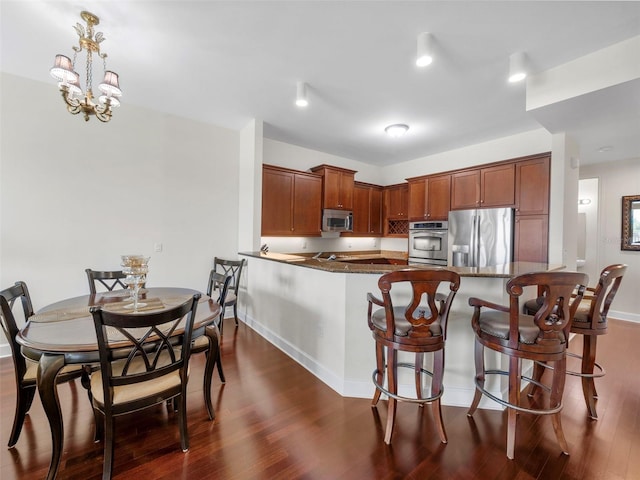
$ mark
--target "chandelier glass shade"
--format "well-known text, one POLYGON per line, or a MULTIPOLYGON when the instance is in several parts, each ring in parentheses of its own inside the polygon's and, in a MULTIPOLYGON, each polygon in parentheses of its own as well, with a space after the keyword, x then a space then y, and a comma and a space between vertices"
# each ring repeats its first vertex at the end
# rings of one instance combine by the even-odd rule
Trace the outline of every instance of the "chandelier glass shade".
POLYGON ((74 27, 79 37, 79 46, 73 46, 73 60, 66 56, 60 54, 56 55, 53 66, 50 70, 51 76, 59 81, 58 85, 69 112, 75 115, 82 113, 86 122, 93 116, 104 122, 108 122, 112 115, 112 109, 120 105, 119 98, 122 94, 119 85, 118 74, 106 69, 106 60, 107 54, 100 51, 100 43, 106 39, 101 32, 94 32, 94 26, 99 24, 99 18, 91 13, 83 11, 80 16, 86 23, 86 27, 78 23, 74 27), (92 87, 93 67, 93 54, 102 59, 104 68, 104 80, 97 86, 102 95, 95 101, 92 87), (80 75, 75 71, 77 54, 86 51, 86 66, 85 89, 83 92, 80 82, 80 75))

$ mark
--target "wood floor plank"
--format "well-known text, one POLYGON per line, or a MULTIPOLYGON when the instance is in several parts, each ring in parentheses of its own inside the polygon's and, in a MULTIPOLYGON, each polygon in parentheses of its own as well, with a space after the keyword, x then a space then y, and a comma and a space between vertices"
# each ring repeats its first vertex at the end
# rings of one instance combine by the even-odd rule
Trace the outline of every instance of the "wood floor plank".
MULTIPOLYGON (((610 333, 598 341, 598 361, 607 368, 607 375, 595 382, 599 393, 597 421, 588 419, 579 378, 567 377, 562 421, 572 455, 561 454, 549 418, 519 414, 515 461, 506 459, 506 413, 493 410, 478 410, 471 419, 466 414, 467 408, 443 407, 443 417, 450 443, 440 443, 430 409, 400 403, 392 446, 383 443, 386 414, 386 401, 372 409, 369 399, 343 398, 242 323, 236 330, 229 323, 223 339, 222 354, 227 383, 223 386, 215 375, 212 394, 217 419, 209 422, 202 398, 203 355, 193 356, 188 393, 190 448, 186 454, 180 450, 176 416, 164 406, 117 419, 114 479, 149 478, 165 480, 218 478, 226 480, 265 479, 389 479, 448 479, 472 480, 587 479, 606 478, 632 480, 640 476, 640 325, 611 320, 610 333)), ((102 471, 102 444, 93 442, 93 419, 86 393, 78 382, 59 386, 65 428, 64 449, 58 478, 76 480, 99 479, 102 471)), ((0 477, 4 480, 42 479, 47 471, 51 446, 50 435, 40 401, 36 398, 15 449, 0 448, 0 477)), ((6 446, 13 416, 15 392, 11 359, 0 359, 0 439, 6 446)), ((573 339, 571 349, 579 352, 581 339, 573 339)), ((372 370, 375 360, 371 351, 372 370)))

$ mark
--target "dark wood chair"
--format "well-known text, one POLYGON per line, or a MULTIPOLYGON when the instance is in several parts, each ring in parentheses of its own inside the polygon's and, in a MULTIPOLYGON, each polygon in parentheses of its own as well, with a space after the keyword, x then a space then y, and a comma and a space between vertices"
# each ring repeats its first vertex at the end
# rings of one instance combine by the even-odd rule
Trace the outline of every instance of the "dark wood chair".
MULTIPOLYGON (((224 312, 227 307, 233 307, 234 317, 236 326, 238 325, 237 306, 240 282, 242 271, 247 259, 235 260, 226 260, 218 257, 214 257, 214 265, 213 270, 226 276, 231 276, 232 278, 222 311, 222 315, 219 327, 222 336, 223 328, 224 312)), ((208 296, 212 296, 212 292, 207 292, 208 296)), ((217 285, 213 287, 217 289, 217 285)))
MULTIPOLYGON (((592 419, 597 419, 596 403, 597 395, 594 378, 603 377, 606 373, 603 367, 596 362, 597 337, 606 334, 608 326, 607 321, 608 312, 628 266, 620 263, 606 266, 601 273, 596 288, 589 287, 573 318, 570 331, 583 336, 583 350, 581 356, 567 352, 571 356, 581 358, 581 372, 567 371, 567 374, 581 377, 583 393, 589 414, 592 419)), ((534 315, 540 307, 543 301, 543 297, 538 298, 525 302, 524 312, 529 315, 534 315)), ((541 364, 535 364, 534 378, 539 379, 545 369, 541 364)), ((531 384, 530 396, 535 392, 535 384, 531 384)))
POLYGON ((219 335, 219 325, 221 325, 224 310, 222 306, 224 304, 227 293, 232 277, 221 274, 211 270, 207 290, 208 294, 215 292, 213 286, 218 285, 218 294, 217 303, 221 305, 221 310, 217 325, 210 325, 205 327, 203 335, 194 338, 191 353, 195 354, 204 352, 206 356, 206 361, 203 384, 203 389, 205 402, 210 420, 215 419, 215 414, 212 403, 211 396, 211 386, 214 367, 217 365, 218 372, 221 382, 225 383, 226 381, 221 362, 219 335))
POLYGON ((92 294, 96 294, 96 283, 100 284, 108 291, 112 291, 115 289, 124 289, 128 288, 124 281, 126 274, 121 271, 98 271, 90 269, 85 269, 89 283, 90 293, 92 294))
MULTIPOLYGON (((18 441, 26 416, 32 404, 36 390, 36 379, 38 363, 27 359, 21 353, 20 346, 15 339, 19 331, 13 311, 16 300, 20 299, 25 320, 34 314, 31 300, 27 286, 24 282, 19 281, 13 286, 0 291, 0 322, 11 349, 14 366, 14 371, 16 386, 16 406, 12 430, 9 438, 8 447, 12 448, 18 441)), ((88 387, 89 378, 87 373, 81 365, 72 365, 64 367, 56 379, 57 383, 66 382, 80 377, 83 381, 83 386, 88 387)))
POLYGON ((459 287, 460 279, 459 274, 443 269, 432 270, 403 270, 387 273, 379 279, 378 284, 383 299, 379 299, 370 293, 367 295, 368 303, 368 324, 376 344, 376 368, 373 373, 373 382, 376 389, 372 402, 372 407, 376 406, 383 392, 388 398, 388 409, 386 430, 384 442, 390 445, 395 421, 397 401, 413 402, 422 406, 426 403, 431 403, 434 417, 442 443, 448 443, 442 417, 440 399, 443 393, 444 353, 448 317, 453 299, 459 287), (410 368, 413 372, 416 391, 416 397, 398 395, 398 367, 410 368), (398 351, 415 353, 415 363, 398 363, 398 351), (433 366, 431 372, 424 368, 424 353, 433 353, 433 366), (430 378, 430 394, 424 395, 423 378, 430 378), (442 285, 448 288, 448 294, 444 296, 436 291, 442 285), (397 289, 395 297, 401 305, 394 305, 391 292, 392 287, 397 289), (384 307, 373 312, 373 305, 384 307), (399 297, 407 300, 399 302, 399 297))
POLYGON ((474 309, 471 325, 475 333, 476 394, 467 415, 474 415, 483 394, 506 407, 508 412, 507 437, 507 458, 514 459, 516 422, 518 412, 550 415, 557 438, 564 454, 568 454, 568 446, 563 433, 560 416, 566 369, 566 353, 571 322, 584 293, 588 280, 588 275, 574 272, 545 272, 526 274, 513 278, 507 283, 506 291, 510 298, 509 306, 502 306, 476 298, 470 298, 469 303, 474 309), (521 402, 521 380, 535 381, 531 378, 522 376, 521 363, 523 359, 548 363, 552 365, 550 386, 539 384, 548 395, 548 406, 543 399, 526 406, 521 402), (539 288, 545 293, 543 303, 534 316, 520 314, 519 300, 524 288, 532 286, 539 288), (508 401, 485 389, 486 375, 508 375, 508 401), (508 370, 485 369, 484 357, 485 347, 508 357, 508 370), (577 288, 577 292, 572 300, 572 295, 577 288))
POLYGON ((157 312, 142 312, 131 314, 111 312, 100 307, 91 307, 99 347, 100 369, 91 376, 91 386, 94 412, 104 421, 95 423, 100 430, 99 439, 104 432, 104 457, 103 480, 110 479, 112 474, 115 437, 114 425, 115 417, 140 410, 172 399, 177 411, 182 451, 186 452, 189 447, 186 413, 186 404, 188 365, 191 348, 194 318, 200 294, 196 294, 182 305, 157 312), (184 327, 180 342, 175 342, 175 330, 184 327))

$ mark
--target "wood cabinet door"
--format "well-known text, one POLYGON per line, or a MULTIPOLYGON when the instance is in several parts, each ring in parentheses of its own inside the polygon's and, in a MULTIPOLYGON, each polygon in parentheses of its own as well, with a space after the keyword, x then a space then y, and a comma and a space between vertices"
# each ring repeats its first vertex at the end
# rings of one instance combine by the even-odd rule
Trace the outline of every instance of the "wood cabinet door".
POLYGON ((447 220, 451 202, 450 203, 451 193, 451 175, 443 175, 445 176, 429 177, 428 180, 428 186, 426 187, 427 203, 427 219, 432 220, 447 220))
POLYGON ((322 191, 322 177, 300 174, 296 174, 295 177, 293 201, 293 232, 297 235, 320 235, 321 231, 322 191))
POLYGON ((265 167, 263 171, 262 204, 262 236, 272 236, 291 235, 293 228, 293 207, 294 173, 270 169, 265 167))
POLYGON ((369 226, 370 234, 373 235, 378 236, 382 235, 382 188, 371 187, 370 194, 370 205, 369 226))
POLYGON ((504 207, 515 206, 515 164, 508 164, 506 165, 500 165, 493 167, 481 169, 481 184, 480 207, 504 207))
POLYGON ((516 215, 537 215, 548 214, 550 183, 550 156, 546 156, 516 163, 516 215))
POLYGON ((427 219, 427 182, 425 178, 420 180, 413 180, 408 182, 408 216, 410 220, 415 220, 417 221, 427 219))
POLYGON ((340 172, 326 169, 324 175, 323 208, 336 209, 340 209, 340 198, 341 176, 340 172))
POLYGON ((407 218, 408 196, 408 185, 401 185, 397 186, 394 186, 388 189, 388 203, 387 218, 398 218, 405 219, 407 218))
POLYGON ((514 243, 514 261, 548 263, 548 215, 516 215, 515 220, 514 243))
POLYGON ((480 200, 480 170, 471 170, 452 174, 451 179, 451 210, 461 209, 478 208, 480 200))
POLYGON ((370 189, 368 186, 355 184, 354 188, 353 203, 353 234, 364 234, 368 233, 369 229, 370 199, 370 189))
POLYGON ((353 210, 354 181, 354 174, 349 174, 341 171, 340 176, 339 201, 340 208, 347 210, 353 210))

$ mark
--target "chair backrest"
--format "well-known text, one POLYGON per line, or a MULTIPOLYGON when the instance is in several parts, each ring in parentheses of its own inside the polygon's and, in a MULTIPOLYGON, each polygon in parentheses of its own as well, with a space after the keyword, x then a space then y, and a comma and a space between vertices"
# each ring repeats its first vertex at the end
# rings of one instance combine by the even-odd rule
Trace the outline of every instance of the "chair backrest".
POLYGON ((91 294, 96 294, 96 283, 103 285, 108 291, 112 291, 115 289, 126 289, 127 285, 122 281, 126 278, 126 274, 121 271, 98 271, 90 269, 85 270, 88 279, 90 291, 91 294))
POLYGON ((20 346, 15 339, 19 331, 13 311, 14 303, 19 298, 22 304, 24 318, 26 320, 34 314, 30 296, 26 284, 21 281, 15 283, 12 287, 0 291, 0 322, 4 333, 9 343, 11 350, 14 363, 14 368, 17 384, 19 384, 24 376, 27 368, 25 359, 21 353, 20 346))
POLYGON ((245 266, 246 259, 236 260, 227 260, 216 257, 214 257, 214 271, 219 272, 232 277, 232 280, 229 286, 230 291, 232 289, 237 296, 238 293, 241 275, 244 264, 245 266))
MULTIPOLYGON (((118 313, 104 310, 100 306, 91 308, 97 337, 103 386, 105 411, 112 410, 113 396, 113 388, 153 380, 179 371, 182 381, 180 386, 174 387, 173 395, 179 394, 186 386, 188 361, 190 353, 194 319, 200 294, 195 294, 192 298, 178 306, 157 312, 139 312, 135 314, 118 313), (119 360, 118 368, 112 368, 115 360, 119 360)), ((153 404, 153 399, 143 399, 140 406, 153 404)))
MULTIPOLYGON (((407 337, 423 338, 432 336, 430 325, 439 319, 443 336, 446 337, 447 320, 453 299, 460 285, 460 278, 457 273, 444 269, 434 269, 432 270, 400 270, 391 272, 381 276, 378 283, 383 299, 387 325, 386 332, 387 338, 392 339, 396 330, 394 322, 394 307, 391 292, 393 285, 400 283, 409 284, 411 289, 411 298, 404 311, 404 317, 412 326, 408 332, 407 337), (449 282, 449 292, 444 300, 437 292, 442 282, 449 282)), ((372 304, 370 302, 368 315, 371 319, 372 304)))
POLYGON ((592 295, 590 305, 588 317, 588 328, 595 329, 602 328, 606 328, 606 320, 610 306, 617 292, 627 268, 626 264, 614 264, 606 267, 601 272, 597 286, 593 289, 588 289, 592 295))
POLYGON ((217 272, 213 268, 210 273, 207 289, 207 295, 211 296, 214 291, 218 290, 218 297, 216 300, 219 305, 223 306, 226 299, 227 293, 231 282, 233 278, 232 276, 217 272))
POLYGON ((565 350, 572 319, 581 301, 588 282, 588 275, 575 272, 539 272, 527 274, 512 278, 506 285, 506 290, 510 297, 510 305, 509 310, 510 318, 509 347, 517 350, 520 339, 519 324, 520 309, 519 304, 519 298, 523 293, 524 287, 535 286, 543 292, 542 304, 534 316, 534 321, 539 330, 535 343, 549 350, 565 350))

